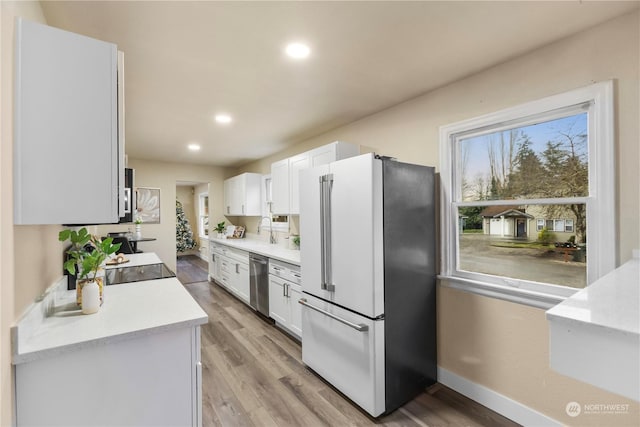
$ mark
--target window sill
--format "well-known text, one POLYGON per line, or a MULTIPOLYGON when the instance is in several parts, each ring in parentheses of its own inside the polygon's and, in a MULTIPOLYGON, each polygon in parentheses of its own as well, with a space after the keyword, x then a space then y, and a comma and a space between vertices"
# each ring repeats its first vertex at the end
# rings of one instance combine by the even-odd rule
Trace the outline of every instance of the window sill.
MULTIPOLYGON (((564 301, 569 295, 558 295, 528 290, 509 286, 490 283, 464 278, 454 276, 438 275, 441 286, 492 298, 495 298, 515 303, 543 309, 547 310, 564 301)), ((571 295, 579 290, 579 289, 567 291, 571 295)))

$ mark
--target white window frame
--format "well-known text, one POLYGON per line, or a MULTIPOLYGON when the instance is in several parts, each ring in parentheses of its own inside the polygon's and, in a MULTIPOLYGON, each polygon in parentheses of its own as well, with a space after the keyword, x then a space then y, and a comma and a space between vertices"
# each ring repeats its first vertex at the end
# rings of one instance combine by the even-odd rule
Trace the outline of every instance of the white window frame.
POLYGON ((546 226, 546 219, 542 218, 537 218, 536 221, 536 231, 539 232, 543 230, 546 226), (542 225, 541 226, 540 221, 542 221, 542 225))
MULTIPOLYGON (((500 276, 496 276, 457 270, 459 233, 457 222, 457 208, 466 205, 480 206, 505 205, 504 201, 463 202, 456 186, 456 174, 459 169, 459 160, 456 155, 455 137, 484 129, 499 130, 501 124, 522 120, 524 126, 528 120, 535 121, 536 116, 548 119, 550 113, 583 104, 588 104, 588 166, 589 194, 584 197, 562 198, 554 199, 552 204, 575 203, 585 203, 587 212, 587 233, 589 237, 587 255, 587 286, 614 269, 617 261, 617 250, 615 242, 616 224, 616 215, 611 215, 611 210, 615 208, 614 125, 613 81, 606 81, 527 103, 493 113, 440 127, 441 217, 441 272, 440 277, 442 285, 474 293, 547 309, 562 301, 580 289, 500 276)), ((508 201, 515 206, 536 203, 549 203, 548 199, 508 201)))
MULTIPOLYGON (((271 204, 272 200, 271 197, 272 193, 271 180, 271 174, 262 175, 262 186, 264 197, 261 206, 262 217, 260 220, 260 229, 264 231, 266 224, 262 224, 262 220, 266 217, 272 218, 273 216, 271 212, 271 204)), ((289 224, 290 216, 287 216, 287 222, 272 222, 272 230, 279 232, 289 232, 289 224)))
POLYGON ((204 218, 209 216, 208 211, 206 215, 203 213, 204 209, 204 198, 209 196, 209 192, 202 192, 198 194, 198 233, 199 237, 205 239, 209 237, 205 232, 204 222, 204 218))
POLYGON ((564 232, 571 233, 575 232, 574 231, 574 220, 572 219, 564 219, 565 223, 564 232), (571 223, 571 225, 568 224, 571 223))

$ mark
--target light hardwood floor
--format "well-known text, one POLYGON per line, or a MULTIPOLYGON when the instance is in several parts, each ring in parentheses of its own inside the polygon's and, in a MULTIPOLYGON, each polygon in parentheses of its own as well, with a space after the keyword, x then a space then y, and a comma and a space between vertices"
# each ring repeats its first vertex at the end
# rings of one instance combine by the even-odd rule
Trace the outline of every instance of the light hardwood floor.
POLYGON ((426 391, 400 409, 378 419, 371 418, 302 364, 300 344, 275 327, 217 285, 206 282, 197 282, 184 285, 209 315, 209 322, 202 327, 203 399, 203 426, 366 426, 373 425, 398 426, 517 426, 517 424, 439 384, 426 391))

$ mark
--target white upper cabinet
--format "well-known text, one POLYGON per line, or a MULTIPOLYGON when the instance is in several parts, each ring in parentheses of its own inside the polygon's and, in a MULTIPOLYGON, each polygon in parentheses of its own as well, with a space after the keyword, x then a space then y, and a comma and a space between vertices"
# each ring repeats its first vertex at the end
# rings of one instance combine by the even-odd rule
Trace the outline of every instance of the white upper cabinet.
POLYGON ((260 174, 252 173, 243 173, 243 174, 230 178, 224 181, 224 214, 228 216, 261 216, 262 190, 261 192, 262 177, 260 174))
POLYGON ((299 194, 299 172, 308 168, 326 164, 339 160, 359 155, 359 146, 344 142, 337 141, 272 164, 271 168, 272 190, 272 213, 277 214, 292 214, 296 215, 300 213, 299 194))
POLYGON ((119 170, 124 158, 123 147, 119 147, 118 128, 118 54, 116 45, 47 26, 19 19, 17 23, 15 52, 14 161, 14 224, 78 224, 117 223, 119 218, 119 205, 120 185, 124 185, 124 169, 119 170))
POLYGON ((289 187, 289 179, 290 159, 285 159, 271 164, 271 183, 272 187, 271 212, 275 214, 287 214, 289 211, 290 200, 289 187))

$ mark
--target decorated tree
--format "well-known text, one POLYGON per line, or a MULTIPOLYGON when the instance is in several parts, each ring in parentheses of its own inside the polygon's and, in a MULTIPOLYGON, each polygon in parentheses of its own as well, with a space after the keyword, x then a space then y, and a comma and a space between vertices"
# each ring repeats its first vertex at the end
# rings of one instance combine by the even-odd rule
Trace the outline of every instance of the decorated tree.
POLYGON ((193 233, 180 201, 176 200, 176 248, 178 252, 184 252, 188 250, 193 249, 198 245, 193 238, 193 233))

